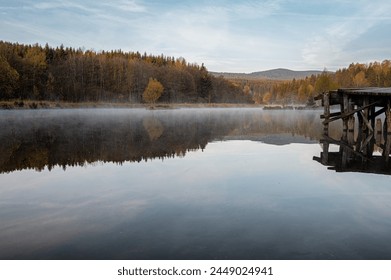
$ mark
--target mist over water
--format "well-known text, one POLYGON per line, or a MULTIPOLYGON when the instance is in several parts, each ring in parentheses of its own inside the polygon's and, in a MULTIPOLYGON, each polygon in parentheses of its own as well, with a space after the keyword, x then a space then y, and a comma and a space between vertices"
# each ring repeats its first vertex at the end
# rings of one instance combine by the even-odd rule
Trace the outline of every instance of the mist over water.
POLYGON ((18 111, 7 111, 1 112, 0 127, 0 140, 3 144, 1 148, 0 159, 0 171, 4 172, 29 168, 40 170, 58 165, 65 167, 71 165, 82 165, 98 161, 113 162, 138 161, 146 159, 183 156, 190 150, 204 149, 210 142, 231 139, 251 140, 280 145, 299 142, 313 143, 320 139, 322 129, 319 120, 318 112, 268 112, 257 109, 181 109, 177 110, 113 109, 85 109, 83 110, 47 110, 22 112, 18 111))
MULTIPOLYGON (((112 109, 13 111, 0 111, 0 259, 391 259, 391 252, 391 203, 390 176, 356 173, 336 173, 311 159, 323 150, 319 142, 323 130, 319 117, 320 111, 268 111, 242 109, 182 109, 172 110, 112 109)), ((336 138, 340 137, 340 127, 336 123, 330 130, 330 135, 336 138)))

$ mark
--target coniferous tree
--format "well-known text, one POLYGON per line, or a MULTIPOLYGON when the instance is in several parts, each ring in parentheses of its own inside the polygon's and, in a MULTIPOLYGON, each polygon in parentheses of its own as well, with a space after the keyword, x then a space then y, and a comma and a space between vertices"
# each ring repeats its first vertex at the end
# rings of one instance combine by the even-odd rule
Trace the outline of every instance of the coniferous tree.
POLYGON ((17 71, 12 67, 10 65, 6 59, 2 56, 0 54, 0 99, 5 99, 12 98, 12 96, 18 85, 17 84, 19 79, 19 75, 17 71))

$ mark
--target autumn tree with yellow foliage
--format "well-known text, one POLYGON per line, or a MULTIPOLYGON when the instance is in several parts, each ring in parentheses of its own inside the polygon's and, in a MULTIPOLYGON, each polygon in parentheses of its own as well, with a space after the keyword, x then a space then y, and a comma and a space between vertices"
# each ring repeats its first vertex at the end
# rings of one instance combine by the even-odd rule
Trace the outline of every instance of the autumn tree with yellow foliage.
POLYGON ((164 90, 164 88, 162 84, 157 80, 153 78, 151 78, 150 77, 149 82, 143 94, 143 100, 148 103, 152 103, 154 104, 161 96, 164 90))

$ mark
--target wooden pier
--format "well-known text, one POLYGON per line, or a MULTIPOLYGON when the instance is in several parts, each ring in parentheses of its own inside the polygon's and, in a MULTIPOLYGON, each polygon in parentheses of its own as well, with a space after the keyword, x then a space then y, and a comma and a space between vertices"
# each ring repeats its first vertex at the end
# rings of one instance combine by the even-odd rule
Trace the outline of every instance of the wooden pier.
POLYGON ((340 89, 321 94, 315 99, 321 99, 324 112, 321 116, 323 120, 324 130, 323 136, 321 142, 323 145, 323 151, 319 157, 313 159, 338 171, 357 171, 388 174, 391 174, 391 169, 389 168, 391 145, 391 88, 350 88, 348 89, 340 89), (334 139, 329 136, 329 125, 337 120, 342 120, 342 129, 343 131, 341 139, 334 139), (330 143, 339 146, 339 152, 329 152, 330 143))

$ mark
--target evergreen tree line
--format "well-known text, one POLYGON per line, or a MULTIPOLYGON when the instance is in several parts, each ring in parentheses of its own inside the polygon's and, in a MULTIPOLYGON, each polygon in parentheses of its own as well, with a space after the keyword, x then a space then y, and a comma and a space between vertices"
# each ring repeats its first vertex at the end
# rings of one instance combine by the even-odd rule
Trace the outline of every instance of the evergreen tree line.
POLYGON ((368 64, 352 63, 349 67, 338 70, 334 73, 326 71, 317 76, 313 75, 304 79, 294 79, 290 81, 256 80, 251 80, 239 83, 235 81, 236 83, 240 84, 244 91, 248 90, 255 103, 264 104, 268 104, 275 103, 282 104, 299 103, 297 104, 311 103, 314 96, 320 93, 341 88, 364 87, 391 87, 391 60, 385 60, 382 62, 373 62, 368 64))
POLYGON ((0 100, 39 100, 77 102, 123 102, 144 103, 143 94, 147 87, 150 80, 158 81, 162 85, 163 91, 156 102, 174 103, 178 102, 219 103, 243 103, 252 102, 250 96, 245 94, 241 88, 222 78, 212 76, 203 65, 187 63, 185 59, 172 57, 141 54, 137 52, 124 52, 120 50, 99 52, 88 50, 60 47, 53 48, 47 44, 43 47, 37 44, 33 45, 27 45, 0 41, 0 100))

